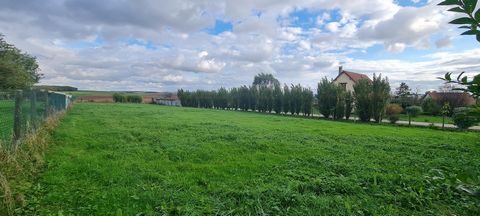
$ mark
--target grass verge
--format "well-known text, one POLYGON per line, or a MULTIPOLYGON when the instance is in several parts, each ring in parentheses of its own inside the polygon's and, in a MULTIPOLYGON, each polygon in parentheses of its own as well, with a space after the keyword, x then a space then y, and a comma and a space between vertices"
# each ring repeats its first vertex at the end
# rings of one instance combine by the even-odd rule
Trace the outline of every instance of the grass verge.
POLYGON ((15 215, 18 210, 23 208, 25 204, 25 192, 29 190, 32 186, 35 178, 44 165, 44 154, 51 139, 50 135, 64 114, 62 113, 55 116, 48 118, 42 126, 34 132, 29 134, 17 145, 9 145, 5 143, 0 145, 0 202, 0 215, 15 215))

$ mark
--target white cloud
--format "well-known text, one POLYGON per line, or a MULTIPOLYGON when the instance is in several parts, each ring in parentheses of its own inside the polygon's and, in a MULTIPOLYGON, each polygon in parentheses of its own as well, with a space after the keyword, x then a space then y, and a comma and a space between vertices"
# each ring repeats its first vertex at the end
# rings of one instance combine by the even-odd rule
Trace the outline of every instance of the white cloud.
POLYGON ((390 44, 386 44, 386 49, 390 52, 401 52, 405 49, 406 45, 403 43, 394 43, 390 44))
POLYGON ((337 32, 338 32, 340 24, 341 23, 335 22, 331 22, 327 24, 326 27, 329 31, 334 33, 337 32))
POLYGON ((359 30, 359 38, 363 40, 379 41, 383 41, 386 45, 387 50, 398 51, 401 47, 412 46, 425 47, 425 43, 429 43, 429 36, 446 28, 448 21, 451 17, 444 12, 437 6, 431 4, 421 8, 407 7, 402 8, 391 18, 378 22, 376 25, 364 26, 359 30))

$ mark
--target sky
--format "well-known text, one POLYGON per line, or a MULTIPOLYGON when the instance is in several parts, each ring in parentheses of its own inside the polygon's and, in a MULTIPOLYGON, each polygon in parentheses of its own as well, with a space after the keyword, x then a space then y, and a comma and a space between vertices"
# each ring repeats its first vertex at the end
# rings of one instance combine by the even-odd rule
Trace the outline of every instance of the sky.
POLYGON ((174 1, 158 0, 44 0, 40 1, 24 0, 1 0, 0 5, 0 32, 8 42, 37 57, 44 77, 41 84, 74 86, 86 90, 116 90, 175 91, 180 88, 192 90, 201 89, 212 90, 223 86, 227 88, 251 84, 255 75, 259 73, 272 73, 282 83, 299 83, 314 90, 322 77, 335 78, 340 64, 346 70, 370 75, 379 74, 388 78, 393 89, 405 81, 415 91, 422 92, 437 88, 443 83, 436 78, 447 72, 457 73, 465 71, 469 74, 480 72, 480 44, 471 36, 461 36, 456 26, 447 23, 459 15, 446 11, 448 7, 437 6, 438 0, 216 0, 178 0, 174 1))

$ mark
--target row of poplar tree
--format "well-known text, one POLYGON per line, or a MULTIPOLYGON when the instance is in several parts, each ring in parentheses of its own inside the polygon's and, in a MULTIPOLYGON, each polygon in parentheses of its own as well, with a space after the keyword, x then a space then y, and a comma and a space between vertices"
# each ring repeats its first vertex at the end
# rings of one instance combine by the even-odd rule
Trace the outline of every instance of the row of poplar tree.
POLYGON ((299 84, 290 86, 286 85, 282 87, 277 79, 270 74, 261 73, 255 76, 253 84, 249 86, 234 87, 228 90, 223 87, 216 91, 207 91, 203 90, 191 91, 178 90, 177 94, 181 102, 181 106, 206 108, 227 109, 264 112, 270 112, 301 115, 309 116, 312 115, 312 106, 314 98, 313 92, 309 88, 303 87, 299 84))
POLYGON ((310 116, 314 107, 326 118, 331 118, 339 120, 344 119, 349 119, 353 110, 361 121, 369 122, 372 118, 379 123, 385 117, 385 108, 389 102, 390 98, 390 86, 387 78, 374 75, 373 80, 367 79, 361 79, 355 83, 353 92, 348 92, 341 86, 324 77, 318 84, 317 93, 314 98, 313 92, 309 88, 303 87, 299 84, 290 86, 286 85, 282 87, 277 79, 270 74, 262 74, 255 76, 253 85, 234 88, 229 90, 222 87, 217 91, 207 91, 203 90, 191 91, 185 91, 181 88, 177 93, 182 105, 188 107, 210 108, 265 112, 270 112, 310 116))
POLYGON ((319 82, 316 95, 318 108, 321 114, 326 118, 341 119, 349 119, 353 111, 358 117, 360 121, 368 122, 373 118, 376 122, 380 122, 385 116, 385 109, 390 100, 390 86, 387 78, 382 78, 380 74, 379 76, 374 75, 373 80, 367 79, 361 79, 356 82, 353 87, 353 92, 348 92, 341 86, 325 78, 324 78, 319 82))

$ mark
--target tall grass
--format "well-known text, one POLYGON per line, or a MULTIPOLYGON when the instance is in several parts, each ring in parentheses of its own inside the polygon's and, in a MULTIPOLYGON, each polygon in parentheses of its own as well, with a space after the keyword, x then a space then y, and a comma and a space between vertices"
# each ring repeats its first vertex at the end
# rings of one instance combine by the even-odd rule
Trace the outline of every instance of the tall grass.
POLYGON ((29 134, 22 141, 22 142, 9 148, 3 143, 1 143, 0 148, 0 215, 14 215, 16 208, 21 207, 25 204, 24 193, 36 174, 40 171, 44 164, 44 153, 48 146, 50 138, 50 134, 57 125, 60 119, 63 117, 64 113, 60 113, 47 119, 44 125, 34 132, 29 134))

